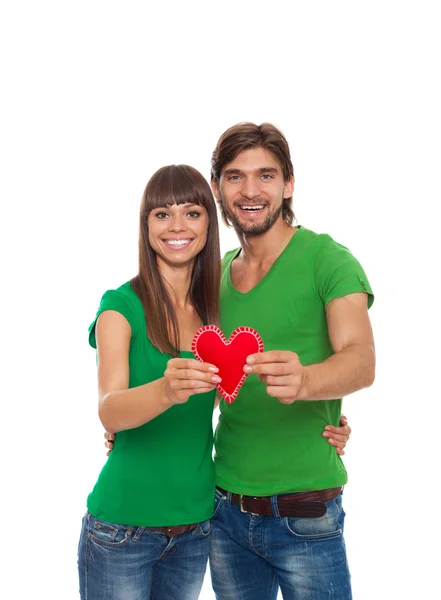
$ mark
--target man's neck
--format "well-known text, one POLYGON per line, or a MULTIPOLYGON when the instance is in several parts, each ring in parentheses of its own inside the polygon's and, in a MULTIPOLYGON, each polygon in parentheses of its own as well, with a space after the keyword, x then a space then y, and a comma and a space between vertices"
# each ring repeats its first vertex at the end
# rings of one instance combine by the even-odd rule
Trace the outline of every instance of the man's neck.
POLYGON ((255 265, 272 264, 283 251, 297 230, 298 229, 287 224, 280 219, 268 231, 261 235, 255 236, 248 235, 237 232, 238 237, 241 244, 242 250, 238 257, 239 260, 249 265, 255 265))

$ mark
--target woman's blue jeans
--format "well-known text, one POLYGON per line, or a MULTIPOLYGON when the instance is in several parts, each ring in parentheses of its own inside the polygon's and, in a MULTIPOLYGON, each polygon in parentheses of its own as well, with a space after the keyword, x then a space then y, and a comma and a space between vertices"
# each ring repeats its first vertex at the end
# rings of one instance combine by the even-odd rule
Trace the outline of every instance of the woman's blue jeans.
POLYGON ((144 527, 131 527, 100 521, 88 513, 84 517, 78 552, 78 564, 81 600, 196 600, 199 595, 205 574, 209 550, 210 528, 210 521, 201 522, 194 530, 170 538, 164 534, 144 527))

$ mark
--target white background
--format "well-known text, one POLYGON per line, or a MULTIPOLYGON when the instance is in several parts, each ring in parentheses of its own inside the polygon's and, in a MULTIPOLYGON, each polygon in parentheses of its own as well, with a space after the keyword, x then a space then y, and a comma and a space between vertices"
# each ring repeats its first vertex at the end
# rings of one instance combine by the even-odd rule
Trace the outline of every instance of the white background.
MULTIPOLYGON (((71 600, 77 598, 76 550, 85 500, 106 457, 96 410, 95 355, 87 343, 87 330, 103 292, 126 281, 136 272, 139 201, 146 181, 160 165, 181 162, 191 164, 208 177, 210 153, 223 130, 240 120, 273 122, 283 130, 290 142, 296 177, 294 208, 299 222, 348 246, 364 265, 377 297, 371 315, 377 343, 377 379, 373 387, 346 399, 344 409, 354 430, 345 460, 350 480, 345 492, 346 536, 355 600, 438 597, 439 539, 439 401, 440 344, 438 215, 440 199, 440 24, 432 2, 240 2, 111 2, 4 2, 0 14, 1 98, 1 146, 2 354, 1 511, 3 536, 2 597, 10 599, 38 598, 71 600)), ((222 251, 236 246, 235 234, 222 228, 222 251)), ((202 597, 213 598, 207 578, 202 597)))

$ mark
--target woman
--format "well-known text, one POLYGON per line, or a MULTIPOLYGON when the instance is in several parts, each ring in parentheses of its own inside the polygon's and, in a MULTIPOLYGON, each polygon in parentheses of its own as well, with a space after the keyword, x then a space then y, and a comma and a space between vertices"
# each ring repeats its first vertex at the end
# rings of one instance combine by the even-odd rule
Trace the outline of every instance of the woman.
POLYGON ((90 328, 90 344, 98 349, 99 414, 103 427, 114 436, 118 431, 118 443, 108 459, 88 500, 80 541, 78 561, 81 597, 95 600, 168 599, 190 600, 198 597, 203 581, 209 550, 210 519, 214 504, 214 470, 212 460, 212 414, 215 401, 215 384, 220 381, 216 366, 196 361, 190 351, 193 335, 202 324, 218 322, 220 262, 218 226, 215 205, 208 183, 194 168, 174 165, 157 170, 147 185, 141 203, 138 276, 116 289, 104 293, 95 321, 90 328))
POLYGON ((210 524, 214 500, 214 470, 212 460, 212 415, 215 398, 215 385, 219 380, 216 367, 193 359, 190 351, 193 334, 204 323, 216 323, 218 319, 219 275, 220 260, 218 226, 214 201, 208 183, 194 168, 180 165, 161 168, 150 180, 142 198, 139 246, 139 275, 131 281, 104 294, 95 320, 90 329, 90 344, 98 349, 99 416, 107 431, 118 432, 118 445, 104 467, 88 500, 79 549, 80 597, 90 599, 171 598, 196 599, 202 585, 208 555, 210 524))

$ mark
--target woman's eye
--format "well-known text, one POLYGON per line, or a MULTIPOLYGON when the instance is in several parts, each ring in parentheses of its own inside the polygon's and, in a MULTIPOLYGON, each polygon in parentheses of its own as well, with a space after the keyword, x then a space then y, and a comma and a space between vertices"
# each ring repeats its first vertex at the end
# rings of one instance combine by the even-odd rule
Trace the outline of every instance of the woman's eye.
POLYGON ((164 212, 157 212, 155 216, 160 219, 164 219, 168 217, 168 214, 164 212))
POLYGON ((201 213, 198 211, 190 211, 188 214, 189 217, 195 219, 199 217, 201 213))

